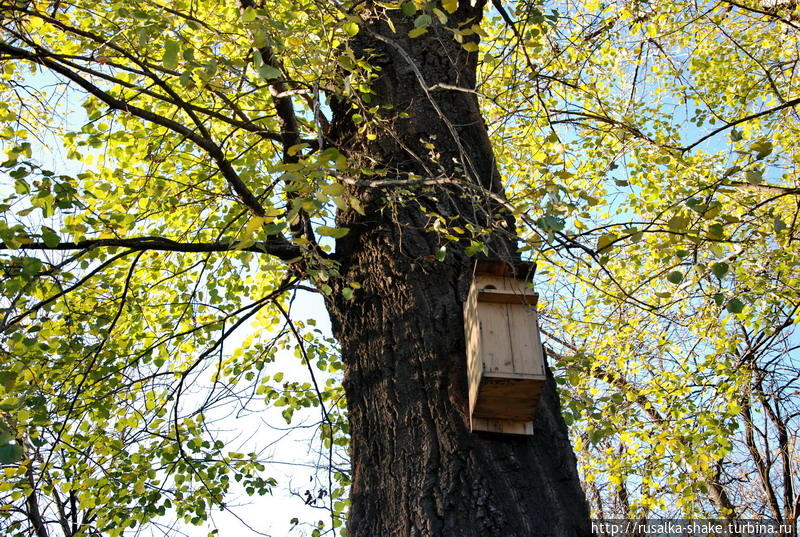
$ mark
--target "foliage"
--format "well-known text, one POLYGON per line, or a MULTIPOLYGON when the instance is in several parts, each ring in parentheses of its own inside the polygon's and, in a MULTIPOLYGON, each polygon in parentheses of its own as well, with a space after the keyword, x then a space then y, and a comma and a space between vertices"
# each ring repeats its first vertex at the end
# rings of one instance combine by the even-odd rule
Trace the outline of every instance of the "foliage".
MULTIPOLYGON (((791 335, 798 316, 800 165, 797 74, 800 25, 792 5, 746 1, 494 2, 481 23, 451 24, 458 2, 187 2, 4 1, 0 2, 0 137, 5 151, 0 210, 2 329, 0 344, 0 452, 3 529, 11 534, 119 535, 169 515, 199 525, 237 493, 265 495, 277 485, 257 452, 238 453, 220 433, 220 410, 257 396, 291 422, 297 409, 319 407, 320 448, 331 462, 345 454, 348 433, 335 342, 291 313, 292 292, 307 285, 357 301, 359 282, 338 285, 333 245, 350 231, 335 224, 336 211, 364 209, 348 187, 352 171, 371 176, 398 204, 413 197, 415 186, 443 178, 415 177, 393 182, 391 169, 352 170, 345 155, 324 143, 330 100, 346 96, 353 104, 352 119, 369 138, 378 136, 380 119, 370 84, 380 62, 354 55, 348 41, 359 36, 364 9, 413 20, 408 36, 422 40, 441 30, 480 57, 478 92, 517 225, 522 255, 538 261, 543 323, 590 498, 598 515, 789 516, 796 499, 797 341, 791 335), (284 380, 282 360, 290 353, 317 375, 299 382, 284 380), (239 327, 252 334, 242 343, 225 343, 239 327)), ((450 244, 468 244, 469 254, 487 253, 482 230, 431 214, 431 229, 442 234, 441 262, 450 244)), ((313 532, 341 526, 349 480, 346 465, 334 465, 325 482, 330 517, 313 532)))

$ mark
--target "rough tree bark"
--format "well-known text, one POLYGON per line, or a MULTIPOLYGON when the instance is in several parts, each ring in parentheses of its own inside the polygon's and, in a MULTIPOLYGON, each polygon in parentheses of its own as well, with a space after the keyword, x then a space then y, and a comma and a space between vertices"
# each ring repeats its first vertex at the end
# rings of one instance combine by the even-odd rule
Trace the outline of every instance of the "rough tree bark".
MULTIPOLYGON (((428 185, 402 198, 390 196, 391 190, 357 185, 352 192, 361 199, 366 215, 351 211, 340 213, 338 222, 352 231, 336 245, 344 281, 360 282, 355 300, 347 301, 334 292, 327 303, 346 364, 345 385, 351 424, 353 484, 348 533, 351 537, 411 536, 509 537, 590 535, 588 511, 551 376, 536 418, 533 438, 470 433, 468 421, 462 306, 471 277, 472 263, 461 245, 450 243, 443 263, 433 257, 444 241, 429 230, 428 210, 495 230, 485 236, 494 257, 514 258, 513 222, 490 197, 455 185, 428 185)), ((328 142, 343 151, 356 166, 392 170, 392 180, 413 173, 423 177, 447 177, 465 184, 477 184, 502 198, 503 193, 486 128, 474 93, 451 88, 475 88, 477 53, 465 51, 447 30, 435 23, 422 38, 407 38, 414 17, 392 15, 395 32, 386 23, 387 13, 360 13, 367 23, 349 45, 378 68, 371 105, 388 105, 375 118, 377 125, 360 132, 353 120, 352 101, 335 99, 328 142)), ((450 17, 449 25, 480 17, 482 7, 466 4, 450 17)))

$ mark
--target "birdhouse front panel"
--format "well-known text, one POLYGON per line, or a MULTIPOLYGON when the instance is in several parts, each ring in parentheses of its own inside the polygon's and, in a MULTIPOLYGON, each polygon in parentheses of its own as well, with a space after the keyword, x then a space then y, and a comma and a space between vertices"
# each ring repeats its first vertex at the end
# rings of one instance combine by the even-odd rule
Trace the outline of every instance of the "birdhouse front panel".
POLYGON ((537 297, 523 280, 500 273, 500 269, 491 266, 492 272, 476 272, 464 310, 468 365, 469 395, 472 429, 477 430, 521 434, 532 434, 532 421, 545 379, 544 363, 535 308, 537 297))

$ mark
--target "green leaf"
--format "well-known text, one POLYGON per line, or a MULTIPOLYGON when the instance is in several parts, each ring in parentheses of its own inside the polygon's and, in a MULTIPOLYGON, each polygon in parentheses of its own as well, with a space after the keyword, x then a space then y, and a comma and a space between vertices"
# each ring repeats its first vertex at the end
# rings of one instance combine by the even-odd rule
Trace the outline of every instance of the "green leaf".
POLYGON ((744 305, 739 299, 736 298, 729 300, 726 306, 727 311, 731 313, 738 314, 742 312, 744 308, 744 305))
POLYGON ((425 28, 429 27, 432 22, 432 17, 427 14, 422 14, 415 19, 414 24, 415 28, 425 28))
POLYGON ((427 29, 423 28, 416 28, 411 30, 410 30, 407 35, 411 38, 415 38, 424 34, 427 33, 427 29))
POLYGON ((756 158, 760 160, 772 153, 774 147, 772 142, 768 140, 760 140, 750 145, 750 150, 756 153, 756 158))
POLYGON ((255 21, 257 16, 257 12, 255 8, 251 7, 247 7, 242 13, 242 18, 243 22, 247 23, 255 21))
POLYGON ((13 464, 23 459, 24 453, 22 447, 16 444, 8 444, 0 446, 0 464, 13 464))
POLYGON ((414 2, 406 2, 402 4, 401 9, 404 15, 408 16, 412 16, 417 12, 417 8, 414 2))
POLYGON ((733 142, 736 142, 742 140, 743 136, 741 132, 734 128, 730 133, 730 137, 733 142))
POLYGON ((348 227, 335 228, 327 226, 320 226, 315 230, 321 235, 328 236, 337 239, 341 238, 347 235, 349 231, 348 227))
POLYGON ((58 246, 60 243, 60 239, 53 229, 43 226, 41 235, 42 239, 46 246, 53 248, 58 246))
POLYGON ((352 37, 358 34, 359 30, 359 25, 354 22, 350 21, 345 23, 342 27, 346 34, 352 37))
POLYGON ((617 236, 612 233, 608 233, 599 237, 596 247, 596 251, 599 253, 610 246, 613 242, 617 240, 617 236))
POLYGON ((282 74, 279 70, 274 67, 270 65, 264 64, 259 69, 259 73, 264 79, 268 80, 272 80, 281 78, 282 74))
POLYGON ((727 273, 729 269, 729 264, 722 262, 713 263, 711 267, 712 272, 718 279, 722 279, 727 273))
POLYGON ((171 70, 176 68, 178 64, 179 50, 180 48, 178 42, 171 40, 167 40, 165 44, 162 62, 164 67, 171 70))
POLYGON ((682 231, 686 229, 689 223, 689 218, 679 215, 674 215, 668 222, 668 226, 670 230, 675 231, 682 231))
POLYGON ((683 281, 684 275, 681 271, 671 271, 667 276, 667 280, 671 283, 675 284, 679 284, 683 281))
POLYGON ((752 169, 746 171, 745 174, 746 181, 751 184, 761 184, 763 181, 763 175, 764 169, 752 169))
POLYGON ((541 217, 536 220, 536 225, 541 229, 545 231, 551 232, 555 232, 563 230, 565 226, 565 221, 561 218, 556 216, 548 215, 547 216, 541 217))
POLYGON ((12 390, 16 383, 17 378, 18 374, 16 372, 5 370, 7 371, 0 371, 0 385, 7 391, 12 390))
POLYGON ((719 240, 723 240, 724 236, 723 224, 713 224, 708 227, 708 232, 709 238, 719 240))
POLYGON ((724 178, 725 178, 729 177, 742 170, 742 169, 739 165, 735 165, 730 167, 724 172, 723 177, 724 178))

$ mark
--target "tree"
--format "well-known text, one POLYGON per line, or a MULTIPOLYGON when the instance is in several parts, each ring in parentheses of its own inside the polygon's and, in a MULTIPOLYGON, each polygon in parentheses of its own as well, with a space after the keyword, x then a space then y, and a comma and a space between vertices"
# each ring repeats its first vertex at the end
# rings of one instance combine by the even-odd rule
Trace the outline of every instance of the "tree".
POLYGON ((318 406, 320 438, 329 454, 349 444, 349 468, 332 464, 324 492, 330 499, 332 530, 346 511, 348 535, 587 535, 589 514, 566 429, 572 423, 594 512, 639 516, 677 505, 681 514, 734 516, 748 499, 730 488, 731 465, 756 468, 768 505, 796 521, 792 463, 796 416, 784 421, 794 366, 759 366, 790 332, 797 310, 797 154, 796 25, 790 8, 749 3, 620 2, 616 3, 357 2, 25 2, 1 2, 5 171, 13 186, 2 205, 3 279, 2 444, 8 529, 26 535, 118 535, 170 513, 199 524, 237 488, 263 496, 274 486, 257 454, 231 451, 211 421, 224 402, 260 396, 291 420, 295 408, 318 406), (475 258, 536 259, 545 332, 558 375, 549 377, 532 438, 472 434, 467 421, 462 306, 475 258), (291 312, 291 292, 310 285, 324 295, 337 342, 328 341, 291 312), (779 458, 763 457, 753 432, 753 403, 764 411, 783 447, 779 458), (312 371, 302 384, 268 372, 280 348, 291 348, 312 371), (223 346, 232 333, 248 323, 255 329, 248 343, 232 352, 223 346), (46 147, 64 147, 63 169, 49 170, 46 147), (343 385, 314 377, 312 365, 327 372, 344 371, 343 385), (749 462, 733 447, 740 421, 749 462), (774 487, 773 460, 782 460, 783 485, 774 487), (566 403, 563 420, 556 384, 566 403))
MULTIPOLYGON (((238 307, 243 293, 255 288, 262 299, 235 312, 237 322, 279 296, 300 278, 313 280, 324 291, 341 349, 351 436, 352 483, 348 525, 349 535, 519 535, 535 533, 586 534, 588 515, 552 384, 542 404, 538 435, 531 441, 471 435, 465 410, 465 363, 461 306, 471 270, 470 246, 512 261, 517 257, 512 217, 503 213, 503 193, 475 93, 477 31, 484 6, 446 4, 432 14, 415 6, 307 6, 313 17, 289 11, 289 6, 261 6, 245 0, 213 14, 214 5, 169 7, 147 2, 134 5, 8 6, 2 54, 8 59, 40 66, 86 93, 88 121, 80 134, 66 134, 72 157, 83 144, 111 149, 118 164, 82 174, 87 192, 64 176, 29 182, 28 173, 39 169, 21 162, 31 145, 19 145, 12 173, 22 192, 39 186, 44 216, 52 215, 51 203, 62 209, 79 208, 58 231, 42 228, 41 241, 21 242, 12 227, 4 242, 10 247, 77 250, 86 274, 77 284, 96 277, 112 296, 81 312, 59 300, 73 290, 54 267, 23 257, 20 271, 42 289, 19 289, 38 302, 16 303, 7 329, 42 311, 48 320, 38 339, 56 357, 59 370, 74 380, 47 378, 49 388, 28 380, 48 409, 38 426, 54 427, 54 437, 23 433, 56 450, 75 441, 83 423, 113 423, 123 436, 172 403, 159 431, 172 458, 163 461, 178 490, 188 472, 209 490, 185 510, 201 520, 210 503, 221 503, 220 462, 198 466, 191 452, 213 453, 220 448, 199 441, 199 417, 182 415, 179 402, 193 369, 212 355, 215 345, 178 368, 174 381, 144 395, 157 402, 134 417, 109 407, 109 385, 121 382, 137 390, 170 369, 158 335, 136 321, 149 318, 164 330, 208 340, 183 325, 200 292, 170 277, 165 284, 179 289, 151 313, 139 299, 160 294, 141 280, 160 271, 190 271, 198 256, 181 256, 172 269, 152 251, 231 252, 215 270, 217 282, 253 252, 287 261, 253 286, 216 287, 210 274, 197 280, 208 288, 212 308, 226 301, 238 307), (95 324, 78 348, 51 350, 45 336, 58 325, 65 332, 76 324, 95 324), (447 229, 457 226, 475 230, 475 239, 447 241, 428 228, 435 218, 447 229), (315 59, 295 33, 308 23, 315 24, 314 40, 326 44, 315 59), (317 242, 317 234, 337 239, 333 254, 317 242), (331 203, 337 207, 336 227, 317 224, 328 216, 331 203), (333 118, 325 121, 319 91, 326 92, 333 118), (294 96, 306 99, 307 111, 295 112, 294 96), (92 236, 97 225, 107 226, 106 236, 92 236), (175 317, 163 310, 179 303, 175 317), (538 498, 534 510, 522 498, 538 498), (67 242, 64 231, 80 237, 67 242)), ((91 513, 86 525, 113 534, 124 527, 126 501, 100 507, 79 496, 78 502, 91 513)), ((66 453, 64 462, 50 469, 51 459, 19 466, 20 478, 72 480, 66 453)), ((26 512, 37 535, 48 534, 30 494, 26 512)), ((145 513, 163 512, 163 494, 149 494, 145 513)), ((150 484, 137 480, 128 501, 134 503, 150 484)), ((115 450, 132 439, 108 438, 115 450)), ((24 448, 26 458, 35 460, 36 447, 24 448)), ((24 430, 26 420, 16 415, 16 430, 24 430)))

